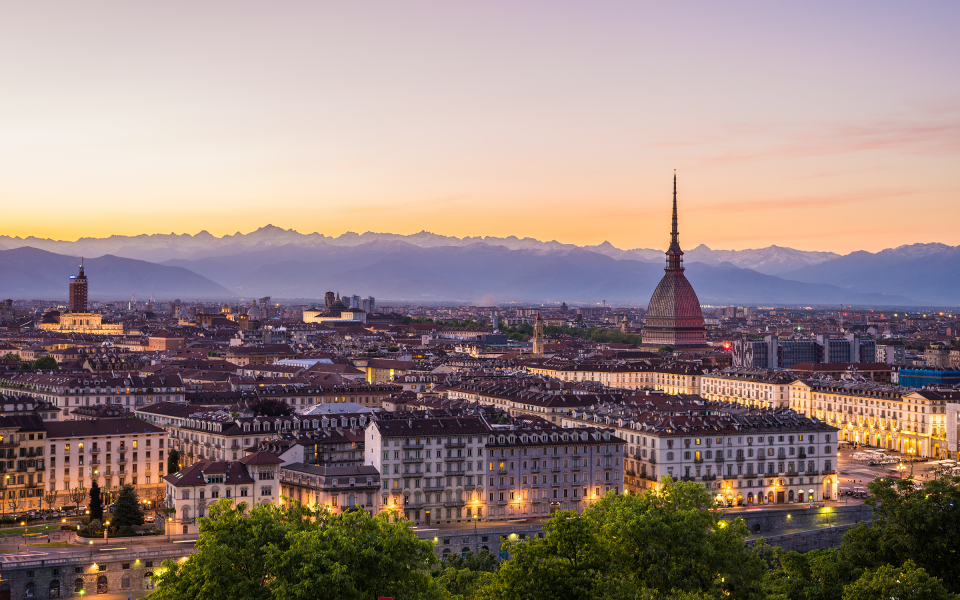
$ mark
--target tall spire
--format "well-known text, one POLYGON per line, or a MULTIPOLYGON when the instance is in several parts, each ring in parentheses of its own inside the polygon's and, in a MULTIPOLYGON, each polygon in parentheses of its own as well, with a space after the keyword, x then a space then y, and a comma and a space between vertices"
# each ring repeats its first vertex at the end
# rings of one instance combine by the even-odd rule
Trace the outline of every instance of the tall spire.
POLYGON ((667 266, 665 270, 683 270, 682 261, 683 252, 680 248, 679 241, 677 199, 677 179, 675 170, 673 185, 673 201, 672 222, 671 241, 670 246, 666 254, 667 260, 667 266))

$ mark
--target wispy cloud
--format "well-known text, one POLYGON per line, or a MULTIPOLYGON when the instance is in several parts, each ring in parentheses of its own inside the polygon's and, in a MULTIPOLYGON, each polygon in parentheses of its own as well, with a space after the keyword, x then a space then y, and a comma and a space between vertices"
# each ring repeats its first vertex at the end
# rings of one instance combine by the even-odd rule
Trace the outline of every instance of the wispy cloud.
POLYGON ((703 166, 714 166, 737 163, 830 156, 870 152, 892 152, 903 155, 948 156, 960 154, 960 104, 951 109, 942 104, 934 108, 905 115, 866 119, 859 123, 821 123, 805 125, 799 132, 796 125, 776 124, 749 125, 733 124, 687 138, 658 141, 647 146, 661 150, 673 148, 684 153, 675 157, 679 160, 693 161, 703 166))

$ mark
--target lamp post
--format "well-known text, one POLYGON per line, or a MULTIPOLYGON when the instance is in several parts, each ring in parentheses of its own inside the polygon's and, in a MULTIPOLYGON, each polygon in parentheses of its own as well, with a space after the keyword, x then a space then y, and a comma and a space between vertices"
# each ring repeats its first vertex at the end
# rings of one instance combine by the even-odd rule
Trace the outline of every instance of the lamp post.
POLYGON ((108 542, 108 531, 110 523, 108 519, 104 524, 104 540, 108 542))

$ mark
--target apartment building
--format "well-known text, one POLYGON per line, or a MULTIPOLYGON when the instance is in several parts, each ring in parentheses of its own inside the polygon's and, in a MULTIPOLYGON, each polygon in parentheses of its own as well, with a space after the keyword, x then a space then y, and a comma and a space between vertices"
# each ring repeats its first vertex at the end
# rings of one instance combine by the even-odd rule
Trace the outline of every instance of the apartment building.
POLYGON ((280 470, 281 504, 297 502, 314 507, 323 507, 335 513, 358 509, 365 510, 374 515, 384 508, 380 494, 381 486, 379 473, 375 467, 366 465, 358 465, 349 467, 295 463, 282 465, 280 470))
POLYGON ((5 387, 4 394, 41 399, 56 407, 60 412, 59 419, 69 419, 73 408, 94 406, 104 404, 114 404, 132 408, 138 406, 164 401, 181 401, 184 396, 184 385, 179 375, 144 376, 127 374, 121 377, 109 377, 104 374, 79 375, 73 374, 49 374, 9 372, 0 374, 0 386, 5 387))
POLYGON ((700 378, 703 372, 700 366, 692 363, 668 362, 654 364, 647 362, 578 362, 559 359, 550 359, 542 361, 530 361, 524 364, 525 370, 530 373, 570 382, 597 382, 606 387, 631 390, 660 390, 670 394, 700 394, 700 378))
POLYGON ((790 407, 801 414, 807 415, 839 429, 839 434, 842 441, 898 451, 924 457, 943 459, 948 451, 947 436, 947 406, 953 399, 951 395, 924 390, 910 391, 902 387, 855 380, 839 381, 824 377, 794 381, 790 386, 790 407))
POLYGON ((696 410, 689 405, 678 410, 659 411, 648 405, 633 407, 610 405, 574 413, 563 422, 568 427, 609 426, 628 444, 625 468, 628 490, 638 492, 659 486, 661 477, 700 482, 714 494, 718 502, 742 505, 806 502, 837 497, 836 460, 837 430, 829 425, 799 415, 789 410, 745 410, 735 405, 726 405, 726 411, 714 403, 696 410))
MULTIPOLYGON (((316 444, 322 444, 322 437, 318 437, 319 433, 332 428, 352 428, 361 430, 365 427, 370 416, 364 413, 328 415, 304 415, 296 414, 278 417, 254 416, 249 412, 238 414, 222 409, 206 411, 199 407, 181 403, 165 403, 144 407, 136 411, 138 418, 169 431, 170 445, 181 453, 181 468, 202 460, 224 461, 241 459, 248 449, 255 448, 264 441, 280 440, 293 436, 307 436, 316 444)), ((362 447, 354 449, 358 455, 362 457, 362 447)), ((314 448, 314 452, 324 453, 323 448, 314 448)), ((290 462, 306 460, 301 457, 290 462)))
POLYGON ((234 499, 237 503, 256 504, 276 504, 279 498, 279 459, 270 453, 256 452, 236 461, 220 461, 202 460, 164 478, 167 507, 174 510, 168 525, 168 532, 177 535, 196 535, 199 528, 198 520, 209 515, 210 507, 221 498, 234 499))
POLYGON ((19 514, 28 510, 41 509, 44 486, 46 443, 46 429, 43 420, 37 415, 0 416, 0 502, 0 514, 19 514))
POLYGON ((365 434, 365 462, 378 470, 381 479, 380 510, 398 511, 411 521, 425 525, 459 522, 486 518, 483 510, 485 463, 484 447, 491 428, 483 418, 470 416, 426 418, 404 418, 403 413, 388 413, 396 418, 381 418, 368 423, 365 434))
POLYGON ((766 369, 728 368, 728 369, 708 371, 702 375, 700 395, 708 400, 741 405, 756 408, 773 409, 790 407, 790 384, 797 378, 782 371, 766 369))
POLYGON ((562 416, 573 410, 592 405, 598 402, 623 397, 619 395, 567 394, 545 393, 516 381, 504 382, 471 382, 449 387, 444 390, 446 397, 452 400, 465 400, 499 408, 505 411, 512 417, 523 416, 534 416, 558 424, 562 416))
POLYGON ((488 435, 486 442, 486 497, 476 501, 476 510, 481 510, 485 500, 488 520, 499 520, 547 515, 558 510, 582 510, 592 502, 611 492, 618 494, 624 490, 622 478, 625 442, 609 429, 590 427, 567 429, 557 426, 540 429, 531 427, 497 428, 488 435))
MULTIPOLYGON (((164 429, 135 418, 83 420, 46 423, 47 490, 62 493, 74 488, 90 488, 95 479, 100 487, 117 488, 131 483, 144 495, 161 485, 161 479, 166 472, 166 453, 168 446, 168 434, 164 429)), ((59 503, 68 504, 62 497, 59 503)))

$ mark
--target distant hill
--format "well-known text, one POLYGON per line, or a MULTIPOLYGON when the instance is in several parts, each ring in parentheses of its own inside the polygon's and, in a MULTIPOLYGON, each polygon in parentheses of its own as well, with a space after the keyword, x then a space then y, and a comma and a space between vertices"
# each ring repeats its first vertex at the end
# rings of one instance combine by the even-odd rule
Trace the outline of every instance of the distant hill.
MULTIPOLYGON (((645 305, 663 274, 662 260, 655 263, 617 259, 581 248, 557 250, 516 250, 479 242, 464 246, 422 248, 405 242, 379 240, 355 246, 290 245, 225 257, 210 257, 193 261, 173 260, 164 264, 181 266, 207 276, 246 296, 267 295, 278 297, 318 298, 329 290, 369 295, 384 299, 427 302, 452 301, 471 303, 509 302, 595 302, 604 301, 645 305)), ((832 285, 799 283, 726 264, 714 265, 689 263, 687 273, 703 303, 775 303, 913 303, 908 298, 851 292, 832 285)))
MULTIPOLYGON (((84 260, 85 271, 89 279, 89 297, 114 300, 129 298, 134 291, 142 300, 153 294, 166 298, 223 298, 232 294, 215 282, 181 267, 161 265, 149 262, 108 255, 84 260)), ((34 248, 23 247, 0 251, 0 297, 66 299, 69 277, 77 274, 80 257, 62 255, 34 248)))
MULTIPOLYGON (((66 298, 66 277, 75 273, 78 254, 86 255, 90 275, 103 268, 90 292, 98 297, 127 298, 134 290, 140 296, 195 298, 270 296, 281 298, 319 298, 328 290, 394 300, 470 302, 591 302, 604 301, 644 305, 662 276, 663 251, 648 249, 621 250, 608 243, 586 247, 522 238, 458 238, 423 232, 407 236, 375 233, 350 233, 332 237, 265 226, 252 233, 218 237, 205 232, 195 235, 112 236, 104 239, 85 238, 75 242, 0 237, 0 244, 14 249, 0 251, 0 292, 3 296, 66 298), (43 247, 38 249, 23 246, 29 242, 43 247)), ((703 303, 772 304, 960 305, 960 249, 940 244, 917 244, 875 253, 855 252, 844 257, 828 252, 806 252, 777 246, 737 251, 695 247, 684 255, 689 276, 703 303)))
POLYGON ((960 248, 935 243, 909 245, 874 253, 859 251, 818 264, 809 266, 784 274, 786 278, 809 283, 840 282, 843 287, 852 291, 882 290, 890 294, 900 294, 923 300, 926 305, 960 305, 960 248))
MULTIPOLYGON (((560 251, 582 249, 602 254, 618 260, 637 260, 647 262, 662 262, 664 250, 644 248, 620 249, 607 242, 593 246, 580 246, 552 241, 542 241, 531 238, 503 237, 457 237, 440 235, 424 231, 408 235, 368 232, 361 234, 350 232, 334 237, 317 233, 305 234, 268 225, 247 234, 238 233, 217 238, 206 231, 193 235, 164 234, 129 236, 111 236, 107 238, 82 238, 75 243, 30 237, 24 238, 0 236, 0 243, 10 248, 29 246, 62 254, 79 255, 94 257, 106 254, 159 262, 175 259, 191 260, 265 250, 293 244, 304 247, 324 248, 329 246, 352 247, 375 242, 402 242, 422 248, 441 247, 467 247, 477 243, 500 246, 513 250, 555 250, 560 251)), ((828 252, 809 252, 774 246, 762 249, 739 250, 713 250, 702 244, 688 253, 688 260, 713 264, 727 262, 768 274, 778 274, 839 256, 828 252)))

